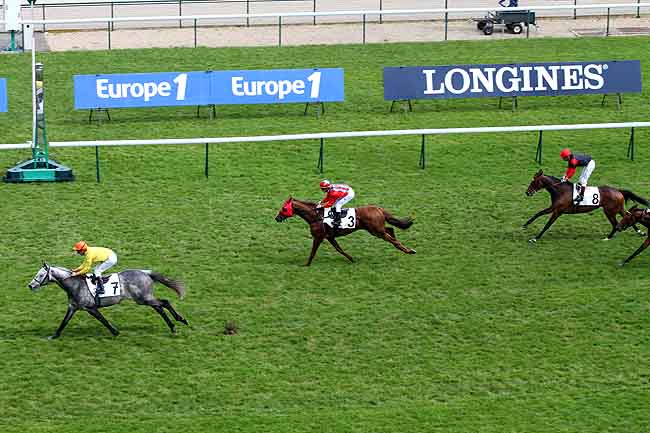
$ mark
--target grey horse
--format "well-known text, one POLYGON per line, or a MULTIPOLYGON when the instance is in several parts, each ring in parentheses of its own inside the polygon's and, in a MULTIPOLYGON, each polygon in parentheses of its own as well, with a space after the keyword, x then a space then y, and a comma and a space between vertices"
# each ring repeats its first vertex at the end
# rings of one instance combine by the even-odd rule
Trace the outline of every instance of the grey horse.
POLYGON ((158 282, 174 290, 182 300, 185 294, 185 287, 181 282, 172 280, 159 273, 147 270, 126 270, 118 273, 123 292, 118 296, 101 297, 98 306, 88 287, 85 277, 81 276, 70 277, 72 273, 69 269, 49 265, 44 263, 28 286, 32 291, 36 291, 51 282, 55 282, 66 291, 68 298, 68 309, 59 327, 50 339, 58 338, 77 310, 84 310, 103 324, 116 337, 120 332, 110 324, 100 312, 99 308, 111 306, 119 303, 124 299, 130 299, 141 305, 151 306, 165 321, 172 333, 176 332, 175 326, 166 314, 164 309, 168 310, 175 320, 187 325, 188 321, 175 311, 170 302, 165 299, 157 299, 153 294, 154 283, 158 282))

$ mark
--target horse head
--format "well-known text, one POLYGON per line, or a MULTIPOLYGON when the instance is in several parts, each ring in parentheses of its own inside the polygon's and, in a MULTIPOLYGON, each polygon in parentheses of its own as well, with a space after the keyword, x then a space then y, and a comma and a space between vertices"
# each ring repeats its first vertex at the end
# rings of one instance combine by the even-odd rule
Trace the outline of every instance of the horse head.
POLYGON ((639 219, 641 219, 643 215, 646 211, 646 209, 639 209, 636 204, 626 211, 623 217, 616 226, 616 231, 622 231, 637 223, 639 219))
POLYGON ((308 201, 301 201, 290 196, 285 202, 275 218, 276 222, 281 222, 293 216, 298 216, 310 223, 320 219, 316 208, 316 204, 308 201))
POLYGON ((528 196, 532 196, 541 189, 543 188, 543 182, 542 184, 543 176, 543 171, 544 170, 540 169, 535 174, 526 191, 526 195, 528 196))
POLYGON ((42 287, 42 286, 46 285, 50 282, 51 278, 51 266, 44 262, 42 266, 28 285, 28 286, 32 291, 36 291, 42 287))
POLYGON ((290 196, 283 204, 281 208, 275 218, 276 222, 282 222, 294 215, 293 208, 293 198, 290 196))

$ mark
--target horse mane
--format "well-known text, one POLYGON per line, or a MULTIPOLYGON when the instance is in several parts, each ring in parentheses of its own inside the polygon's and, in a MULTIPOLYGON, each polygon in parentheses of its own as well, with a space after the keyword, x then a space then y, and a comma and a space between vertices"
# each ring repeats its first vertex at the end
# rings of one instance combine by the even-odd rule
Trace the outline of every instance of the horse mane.
POLYGON ((559 182, 561 179, 551 175, 543 175, 546 176, 548 178, 549 178, 554 181, 559 182))
POLYGON ((50 267, 58 270, 67 272, 71 274, 72 274, 72 270, 65 267, 54 265, 49 265, 50 267))
POLYGON ((294 198, 293 199, 293 200, 301 203, 305 205, 312 206, 316 207, 316 202, 308 201, 310 200, 305 200, 294 198))

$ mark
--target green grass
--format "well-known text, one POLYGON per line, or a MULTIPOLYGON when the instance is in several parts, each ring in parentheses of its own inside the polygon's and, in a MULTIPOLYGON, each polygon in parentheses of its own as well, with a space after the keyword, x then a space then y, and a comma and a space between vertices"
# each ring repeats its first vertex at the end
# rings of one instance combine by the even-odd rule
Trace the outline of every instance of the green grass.
MULTIPOLYGON (((209 180, 203 177, 203 146, 181 146, 102 149, 102 184, 95 183, 94 149, 54 149, 55 158, 73 167, 78 180, 70 184, 0 185, 2 209, 0 308, 0 432, 200 432, 646 432, 650 425, 649 279, 650 252, 636 258, 626 269, 615 266, 642 242, 629 232, 608 243, 600 240, 610 229, 603 213, 562 217, 535 247, 525 242, 542 228, 544 218, 525 233, 520 224, 549 201, 545 192, 528 199, 523 192, 538 166, 534 161, 536 134, 511 134, 438 136, 427 138, 427 170, 418 169, 419 137, 326 140, 325 177, 350 182, 358 193, 353 204, 379 203, 398 216, 416 215, 416 225, 398 236, 419 253, 409 257, 363 232, 340 240, 356 261, 353 265, 324 244, 311 268, 303 268, 311 243, 306 226, 300 219, 277 225, 273 218, 287 195, 318 199, 317 142, 230 144, 211 147, 209 180), (79 311, 57 342, 43 339, 57 328, 67 306, 63 292, 52 285, 33 295, 26 286, 44 260, 70 268, 80 261, 69 250, 81 237, 92 244, 113 247, 119 254, 118 268, 151 268, 186 282, 187 300, 177 301, 165 287, 157 290, 192 322, 173 337, 152 309, 127 303, 103 311, 122 334, 115 339, 88 314, 79 311), (240 329, 238 336, 222 335, 225 321, 234 321, 240 329)), ((648 93, 624 96, 623 111, 616 111, 613 99, 603 109, 597 96, 520 99, 520 111, 498 110, 494 99, 415 102, 415 113, 390 113, 382 97, 382 66, 529 61, 640 59, 647 89, 650 84, 650 37, 247 49, 147 50, 44 54, 48 132, 51 140, 195 137, 356 130, 603 122, 648 120, 648 93), (192 107, 111 111, 115 121, 87 124, 87 113, 72 110, 73 74, 342 66, 346 75, 346 103, 328 105, 325 117, 303 117, 301 105, 219 107, 216 120, 196 119, 192 107)), ((594 155, 598 163, 592 183, 617 185, 650 197, 648 131, 637 130, 637 161, 626 160, 626 130, 545 133, 545 170, 560 175, 564 168, 556 153, 565 145, 594 155)), ((0 115, 0 142, 25 142, 30 136, 29 55, 2 56, 0 75, 8 78, 11 111, 0 115)), ((26 152, 0 152, 0 167, 8 167, 27 156, 26 152)))

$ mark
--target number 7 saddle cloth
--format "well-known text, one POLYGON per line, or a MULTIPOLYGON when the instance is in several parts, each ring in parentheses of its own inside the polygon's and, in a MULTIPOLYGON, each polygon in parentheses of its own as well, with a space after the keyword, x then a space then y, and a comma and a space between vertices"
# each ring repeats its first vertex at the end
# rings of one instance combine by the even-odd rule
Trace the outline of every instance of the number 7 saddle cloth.
MULTIPOLYGON (((119 279, 118 273, 114 273, 107 276, 102 277, 103 285, 104 289, 104 293, 100 295, 101 298, 106 297, 119 296, 122 290, 121 285, 119 279)), ((92 275, 86 275, 86 282, 89 290, 93 296, 95 296, 97 288, 95 281, 95 277, 92 275)))

